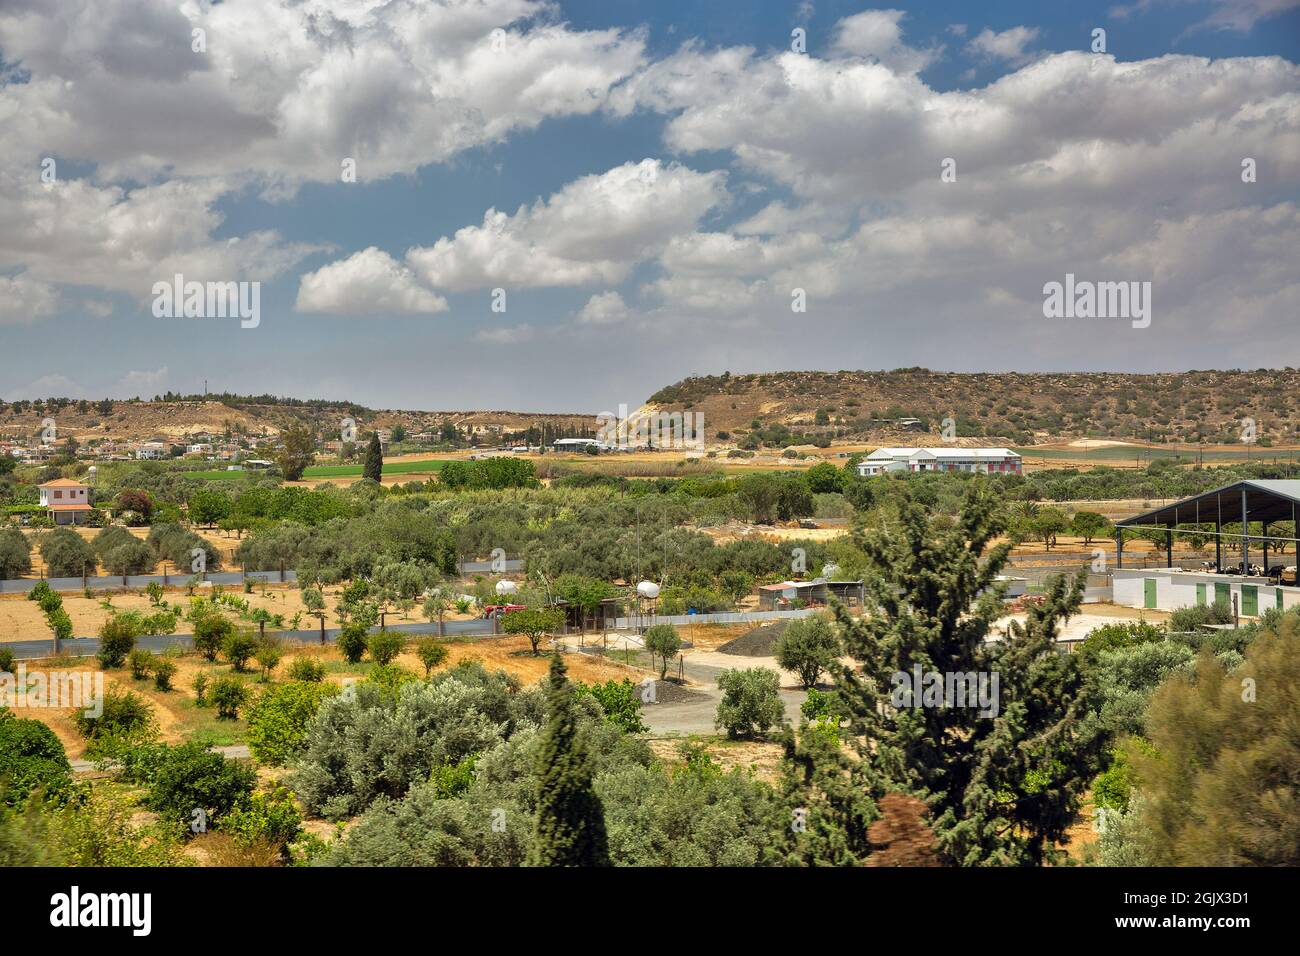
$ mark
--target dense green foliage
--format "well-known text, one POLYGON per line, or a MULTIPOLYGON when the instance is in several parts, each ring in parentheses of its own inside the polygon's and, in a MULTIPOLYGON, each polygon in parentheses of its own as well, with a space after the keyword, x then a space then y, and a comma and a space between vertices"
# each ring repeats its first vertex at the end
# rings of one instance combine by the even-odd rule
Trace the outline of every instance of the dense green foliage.
POLYGON ((267 688, 247 711, 248 743, 252 755, 262 764, 273 766, 283 766, 303 748, 307 732, 323 700, 338 693, 338 688, 332 685, 316 682, 293 682, 267 688))
POLYGON ((783 708, 779 694, 778 673, 767 668, 729 669, 718 676, 717 685, 724 693, 716 711, 715 725, 730 737, 750 737, 759 736, 782 720, 783 708))
MULTIPOLYGON (((985 485, 975 482, 957 523, 940 523, 920 501, 904 500, 898 527, 860 536, 871 565, 867 587, 873 614, 853 619, 841 608, 836 612, 844 647, 861 668, 835 667, 837 708, 845 715, 856 758, 845 770, 861 791, 878 801, 889 789, 914 794, 930 807, 939 851, 946 860, 963 865, 1039 865, 1056 857, 1056 848, 1078 811, 1084 791, 1099 768, 1104 736, 1086 721, 1089 711, 1085 678, 1076 656, 1055 654, 1054 637, 1059 622, 1080 606, 1083 580, 1054 579, 1041 607, 1030 608, 1024 625, 1013 623, 1000 643, 985 643, 993 622, 1002 612, 994 580, 1006 563, 1010 545, 991 546, 1006 520, 985 485), (929 700, 918 688, 900 696, 901 683, 918 669, 946 680, 948 674, 1000 679, 987 700, 967 698, 929 700)), ((832 808, 816 825, 862 823, 840 791, 842 754, 827 751, 802 780, 815 791, 809 798, 832 808)), ((862 846, 863 833, 846 832, 840 846, 862 846)))
POLYGON ((1111 838, 1109 863, 1122 854, 1158 866, 1294 866, 1300 863, 1300 745, 1293 730, 1300 714, 1300 617, 1291 613, 1271 623, 1246 649, 1243 662, 1230 666, 1205 647, 1192 669, 1175 674, 1153 693, 1145 723, 1150 746, 1133 754, 1135 784, 1143 798, 1130 808, 1125 839, 1111 838))
POLYGON ((839 639, 829 621, 821 615, 814 615, 809 617, 790 621, 776 642, 773 652, 778 664, 784 669, 798 674, 805 689, 813 688, 832 665, 841 652, 839 639))
POLYGON ((39 549, 46 566, 46 572, 49 577, 81 577, 84 573, 94 575, 97 565, 97 557, 91 545, 71 528, 58 528, 42 535, 39 540, 39 549))
POLYGON ((35 791, 40 791, 46 799, 61 800, 67 796, 71 788, 71 769, 62 744, 52 730, 40 721, 16 718, 10 710, 0 707, 0 805, 12 807, 20 805, 35 791))
POLYGON ((537 759, 537 808, 533 841, 528 857, 529 866, 602 866, 610 863, 603 806, 593 787, 594 766, 578 733, 578 713, 572 684, 568 680, 562 657, 558 652, 552 655, 546 695, 546 717, 537 759))

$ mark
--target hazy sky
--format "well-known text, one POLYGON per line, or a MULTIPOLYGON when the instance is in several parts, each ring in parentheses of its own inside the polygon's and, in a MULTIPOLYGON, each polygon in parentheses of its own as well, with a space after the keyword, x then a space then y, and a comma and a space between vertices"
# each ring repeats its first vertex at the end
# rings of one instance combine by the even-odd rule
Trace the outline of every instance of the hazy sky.
POLYGON ((210 389, 354 400, 376 407, 592 410, 639 404, 653 389, 691 374, 785 369, 1152 370, 1300 365, 1300 0, 936 3, 880 8, 836 2, 534 2, 530 0, 4 0, 0 5, 0 397, 118 397, 210 389), (192 282, 260 281, 260 324, 244 329, 237 318, 155 318, 153 285, 179 273, 192 282), (1044 318, 1044 284, 1077 281, 1151 283, 1150 325, 1121 318, 1044 318))

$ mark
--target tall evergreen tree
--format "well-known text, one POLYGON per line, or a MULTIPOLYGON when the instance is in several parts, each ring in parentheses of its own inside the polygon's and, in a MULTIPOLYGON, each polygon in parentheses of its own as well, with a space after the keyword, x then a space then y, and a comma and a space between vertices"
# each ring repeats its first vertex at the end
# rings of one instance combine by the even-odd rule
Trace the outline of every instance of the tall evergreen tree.
POLYGON ((603 866, 610 864, 602 804, 592 786, 592 771, 585 750, 577 737, 577 717, 573 687, 566 677, 566 668, 558 652, 552 655, 547 694, 547 722, 543 732, 539 756, 538 804, 534 838, 528 861, 531 866, 603 866))
POLYGON ((378 482, 382 479, 383 461, 382 447, 377 432, 373 432, 371 436, 365 454, 363 469, 363 478, 378 482))
MULTIPOLYGON (((1053 848, 1076 818, 1084 790, 1098 769, 1103 740, 1084 725, 1086 685, 1076 658, 1055 653, 1055 630, 1081 603, 1085 576, 1052 580, 1043 606, 1029 609, 1024 625, 1013 624, 1002 640, 986 644, 993 622, 1003 613, 996 579, 1008 560, 1011 544, 992 544, 1005 527, 1000 506, 983 482, 974 482, 955 522, 939 522, 904 488, 897 520, 869 536, 854 531, 871 567, 867 580, 871 614, 855 619, 838 606, 837 619, 846 650, 861 666, 834 665, 837 708, 847 716, 847 735, 858 757, 847 773, 877 802, 889 791, 919 796, 929 808, 940 857, 958 865, 1040 865, 1055 858, 1053 848), (917 693, 910 702, 898 692, 916 669, 945 681, 964 675, 998 676, 995 707, 917 693)), ((840 851, 858 846, 861 833, 850 833, 840 851)))

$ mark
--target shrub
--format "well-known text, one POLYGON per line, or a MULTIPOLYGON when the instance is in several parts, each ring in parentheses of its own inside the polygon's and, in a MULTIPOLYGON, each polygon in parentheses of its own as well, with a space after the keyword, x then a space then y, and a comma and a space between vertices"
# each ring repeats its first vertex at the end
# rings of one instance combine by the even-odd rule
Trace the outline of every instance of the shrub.
POLYGON ((15 528, 0 529, 0 579, 6 580, 19 578, 31 572, 30 545, 22 532, 15 528))
POLYGON ((48 613, 46 617, 47 623, 56 638, 64 640, 72 638, 73 626, 70 618, 65 609, 61 607, 48 613))
POLYGON ((588 685, 580 682, 575 684, 575 696, 580 697, 588 695, 594 698, 601 704, 606 720, 628 733, 642 733, 648 730, 641 718, 641 699, 637 691, 637 685, 627 678, 588 685))
POLYGON ((510 734, 519 723, 539 724, 543 716, 541 697, 537 690, 519 691, 517 680, 503 673, 490 674, 478 664, 438 673, 430 682, 410 681, 393 693, 366 680, 355 687, 355 693, 325 699, 309 727, 292 785, 310 812, 332 819, 355 815, 380 797, 401 798, 413 784, 426 782, 434 767, 489 750, 510 734))
POLYGON ((9 648, 0 646, 0 673, 12 673, 15 659, 13 651, 9 648))
POLYGON ((70 792, 72 786, 71 769, 62 744, 52 730, 41 721, 17 718, 7 708, 0 708, 0 778, 5 784, 0 790, 0 814, 6 805, 12 807, 22 804, 33 791, 41 790, 48 799, 60 800, 70 792))
POLYGON ((381 631, 369 636, 367 643, 367 647, 373 661, 378 664, 385 665, 389 664, 401 653, 404 643, 402 636, 395 632, 381 631))
POLYGON ((724 695, 717 708, 715 726, 726 731, 729 737, 747 737, 761 734, 782 719, 783 707, 779 694, 778 674, 770 669, 758 667, 746 669, 728 670, 719 675, 717 683, 724 695))
POLYGON ((383 664, 375 663, 366 677, 367 683, 381 688, 390 699, 395 699, 402 686, 418 679, 415 674, 395 664, 383 664))
POLYGON ((144 542, 133 537, 131 541, 117 546, 102 557, 104 568, 108 573, 115 575, 127 575, 142 574, 152 570, 156 563, 156 557, 152 549, 144 542))
POLYGON ((161 602, 164 592, 163 586, 158 581, 151 581, 146 585, 145 592, 153 606, 158 606, 161 602))
POLYGON ((192 618, 193 638, 194 646, 208 662, 215 661, 228 638, 233 635, 235 629, 233 623, 214 609, 192 618))
POLYGON ((131 651, 129 655, 129 664, 134 680, 147 680, 156 662, 154 656, 149 650, 137 649, 131 651))
POLYGON ((76 710, 72 716, 75 728, 86 738, 92 740, 106 740, 111 737, 121 741, 138 742, 151 738, 155 727, 153 708, 147 700, 132 692, 110 688, 104 695, 102 713, 97 715, 89 715, 83 710, 76 710))
POLYGON ((564 612, 557 608, 530 607, 522 610, 511 612, 501 619, 501 627, 504 632, 510 634, 523 634, 529 639, 534 655, 538 655, 541 639, 546 633, 556 631, 563 627, 565 619, 564 612))
POLYGON ((681 649, 682 642, 674 626, 666 623, 653 625, 647 629, 644 636, 645 648, 662 659, 661 674, 661 679, 666 676, 667 668, 670 661, 681 649))
POLYGON ((232 676, 227 675, 220 678, 212 683, 210 694, 210 698, 217 708, 218 719, 238 720, 238 711, 247 701, 249 697, 249 691, 240 680, 232 676))
POLYGON ((813 688, 819 681, 821 676, 833 663, 840 653, 840 642, 830 623, 823 616, 812 616, 789 622, 774 646, 774 654, 780 667, 798 674, 802 685, 806 689, 813 688))
POLYGON ((262 764, 273 766, 283 765, 303 748, 307 732, 323 700, 338 693, 338 688, 323 683, 293 682, 266 689, 248 711, 248 743, 253 756, 262 764))
POLYGON ((227 636, 222 646, 222 653, 237 672, 245 672, 248 660, 254 656, 258 649, 258 640, 249 632, 237 631, 227 636))
POLYGON ((27 594, 27 599, 37 603, 44 607, 43 602, 55 593, 50 587, 47 580, 41 579, 27 594))
POLYGON ((300 656, 293 659, 288 670, 289 679, 296 682, 318 683, 323 681, 326 671, 324 664, 310 657, 300 656))
POLYGON ((196 695, 196 705, 201 707, 207 705, 206 693, 209 685, 209 679, 207 674, 201 672, 196 674, 193 680, 192 685, 196 695))
POLYGON ((1244 663, 1231 671, 1206 650, 1199 655, 1193 671, 1170 676, 1154 693, 1146 710, 1145 729, 1152 748, 1131 752, 1140 794, 1146 803, 1140 817, 1146 831, 1144 843, 1154 866, 1295 866, 1300 863, 1300 805, 1295 796, 1296 767, 1300 766, 1300 748, 1295 731, 1300 719, 1300 619, 1291 614, 1246 647, 1244 663))
POLYGON ((1226 624, 1233 621, 1231 605, 1226 602, 1217 602, 1210 605, 1185 607, 1172 612, 1167 623, 1168 631, 1173 632, 1192 632, 1200 630, 1201 624, 1226 624))
POLYGON ((1169 640, 1160 640, 1102 652, 1088 674, 1093 706, 1086 719, 1113 735, 1142 733, 1148 698, 1171 674, 1188 669, 1196 653, 1185 645, 1169 640))
POLYGON ((1077 651, 1086 665, 1095 665, 1103 652, 1121 648, 1133 647, 1145 643, 1164 640, 1165 634, 1163 629, 1147 622, 1136 621, 1134 622, 1117 622, 1100 626, 1089 632, 1077 651))
POLYGON ((145 806, 158 813, 167 821, 181 824, 195 833, 194 826, 201 822, 204 828, 219 825, 224 815, 248 799, 257 777, 251 768, 209 750, 199 743, 188 743, 179 746, 164 748, 162 759, 153 775, 148 794, 143 801, 145 806))
POLYGON ((367 648, 367 626, 363 623, 351 621, 343 625, 337 640, 337 645, 347 661, 353 664, 359 663, 362 659, 367 648))
POLYGON ((171 826, 156 822, 139 823, 139 806, 134 799, 116 790, 93 788, 82 799, 71 801, 56 814, 54 841, 63 857, 62 865, 98 868, 184 866, 192 862, 184 856, 184 848, 171 826))
POLYGON ((249 847, 260 842, 266 842, 277 847, 283 852, 285 847, 296 839, 301 830, 302 819, 295 805, 292 793, 287 788, 277 787, 268 793, 258 792, 237 804, 221 818, 220 828, 232 836, 241 846, 249 847))
POLYGON ((154 501, 148 493, 142 490, 129 489, 120 492, 112 508, 114 514, 125 518, 129 524, 148 524, 154 510, 154 501))
POLYGON ((418 657, 425 669, 426 680, 430 675, 433 669, 444 663, 449 655, 446 645, 434 638, 423 638, 416 643, 416 652, 418 657))
POLYGON ((42 612, 48 615, 63 608, 63 604, 61 595, 47 587, 37 600, 37 602, 42 612))
POLYGON ((834 698, 830 693, 825 693, 811 687, 804 702, 801 706, 801 715, 809 721, 816 721, 825 718, 838 719, 833 706, 834 698))
POLYGON ((269 681, 274 670, 283 657, 283 649, 279 642, 269 639, 259 643, 255 653, 255 657, 263 672, 262 681, 269 681))
POLYGON ((72 577, 80 577, 85 573, 93 574, 97 565, 97 558, 90 544, 74 531, 68 528, 58 528, 41 537, 40 552, 46 564, 48 576, 53 578, 72 577))
POLYGON ((155 687, 160 691, 166 692, 172 690, 172 680, 177 670, 177 664, 170 660, 160 658, 155 660, 153 668, 155 687))
POLYGON ((175 632, 177 621, 177 615, 169 610, 163 610, 151 615, 145 616, 142 620, 142 633, 146 635, 169 635, 175 632))
POLYGON ((138 615, 130 613, 114 613, 102 624, 99 632, 100 646, 97 656, 102 666, 107 669, 120 667, 124 664, 134 648, 136 640, 142 629, 141 619, 138 615))

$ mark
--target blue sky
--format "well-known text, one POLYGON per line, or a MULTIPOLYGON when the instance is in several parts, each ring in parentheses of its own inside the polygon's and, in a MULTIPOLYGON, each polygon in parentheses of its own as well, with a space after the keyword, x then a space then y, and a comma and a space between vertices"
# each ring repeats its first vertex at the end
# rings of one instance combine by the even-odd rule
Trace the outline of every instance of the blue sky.
POLYGON ((18 2, 0 10, 0 57, 14 69, 0 96, 0 296, 0 397, 136 395, 203 389, 349 399, 379 408, 592 410, 639 404, 654 389, 690 374, 804 368, 1059 369, 1137 371, 1300 364, 1297 182, 1300 177, 1300 2, 1096 4, 607 3, 257 3, 241 0, 186 9, 158 0, 18 2), (1092 280, 1153 283, 1150 327, 1113 318, 1065 322, 1043 318, 1042 286, 1069 273, 1092 280), (261 315, 256 329, 225 318, 154 318, 151 286, 178 271, 197 281, 260 281, 261 315), (355 152, 357 182, 340 182, 339 161, 355 152), (792 28, 807 30, 806 53, 791 51, 792 28), (940 182, 942 159, 955 160, 956 182, 940 182), (1106 29, 1105 54, 1089 49, 1096 27, 1106 29), (40 181, 43 159, 55 159, 57 181, 40 181), (494 288, 506 290, 505 313, 491 311, 494 288), (1239 164, 1254 161, 1258 179, 1243 184, 1239 164), (806 312, 791 311, 793 289, 805 290, 806 312), (193 29, 204 30, 206 50, 192 50, 193 29))

